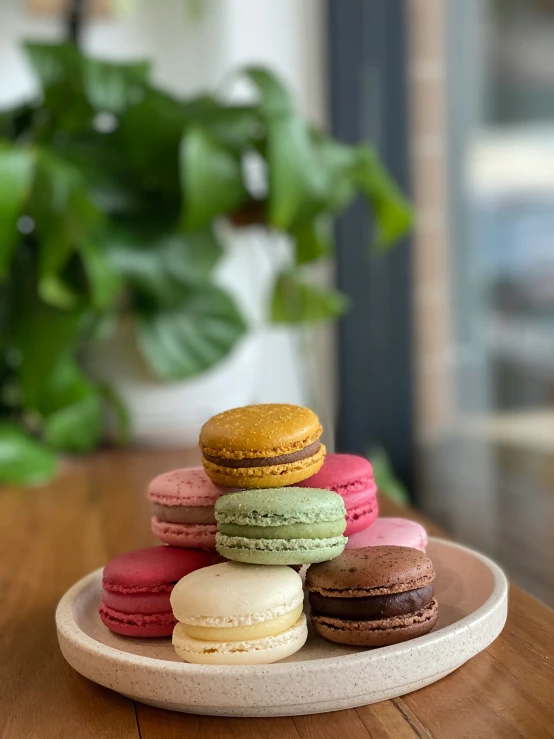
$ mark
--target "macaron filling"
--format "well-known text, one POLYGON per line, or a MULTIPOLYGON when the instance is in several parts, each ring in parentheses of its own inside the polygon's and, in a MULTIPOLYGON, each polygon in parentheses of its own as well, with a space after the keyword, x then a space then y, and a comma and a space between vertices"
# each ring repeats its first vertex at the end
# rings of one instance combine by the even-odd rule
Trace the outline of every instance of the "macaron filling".
POLYGON ((214 641, 231 642, 264 638, 276 635, 292 627, 298 620, 302 613, 302 603, 292 610, 274 618, 253 624, 249 624, 237 626, 224 626, 216 627, 192 625, 183 622, 183 629, 189 637, 203 641, 214 641))
POLYGON ((406 615, 421 610, 431 603, 434 597, 434 582, 423 587, 409 591, 387 595, 381 595, 365 597, 329 597, 316 592, 310 592, 309 597, 312 610, 316 615, 355 620, 375 620, 384 619, 406 615))
POLYGON ((238 459, 228 458, 217 456, 213 456, 203 452, 204 459, 217 465, 222 467, 233 468, 267 467, 282 464, 288 464, 300 460, 306 459, 314 455, 318 452, 321 445, 318 439, 302 449, 292 452, 271 457, 244 458, 238 459))
POLYGON ((152 592, 146 592, 133 594, 114 591, 103 588, 102 593, 102 601, 104 605, 111 609, 125 613, 137 613, 149 614, 167 612, 171 612, 170 597, 170 591, 152 592))
POLYGON ((152 512, 159 520, 174 523, 201 524, 215 524, 215 514, 213 505, 188 507, 181 505, 170 506, 157 503, 152 503, 152 512))
POLYGON ((230 537, 242 537, 258 539, 311 539, 339 537, 345 531, 346 523, 344 519, 331 521, 324 521, 309 523, 294 523, 270 526, 243 525, 231 523, 220 523, 218 529, 220 534, 230 537))

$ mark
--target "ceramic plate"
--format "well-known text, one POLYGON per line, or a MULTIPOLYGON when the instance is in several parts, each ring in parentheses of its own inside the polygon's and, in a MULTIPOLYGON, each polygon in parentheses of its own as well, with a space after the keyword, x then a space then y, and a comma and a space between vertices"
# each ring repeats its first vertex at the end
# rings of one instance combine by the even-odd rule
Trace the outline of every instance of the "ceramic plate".
POLYGON ((208 666, 183 663, 174 653, 170 639, 134 639, 115 635, 103 625, 98 615, 101 587, 101 570, 97 570, 76 583, 61 599, 56 614, 59 643, 64 656, 72 667, 87 678, 140 702, 176 711, 224 716, 284 716, 325 712, 365 705, 405 694, 439 680, 487 647, 501 632, 507 616, 507 581, 501 569, 487 558, 466 548, 443 540, 431 539, 427 550, 437 572, 435 591, 439 606, 439 620, 433 631, 426 635, 398 645, 374 649, 341 646, 327 642, 312 632, 302 650, 283 661, 268 665, 240 666, 208 666))

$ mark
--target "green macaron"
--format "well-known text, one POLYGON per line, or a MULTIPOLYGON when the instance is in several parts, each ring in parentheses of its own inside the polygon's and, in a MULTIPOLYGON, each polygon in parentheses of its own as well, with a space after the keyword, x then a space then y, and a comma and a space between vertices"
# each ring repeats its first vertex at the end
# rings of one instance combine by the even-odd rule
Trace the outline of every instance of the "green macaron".
POLYGON ((227 559, 246 563, 275 565, 292 564, 307 564, 326 561, 338 556, 343 550, 347 540, 343 535, 346 526, 344 502, 341 496, 329 490, 289 487, 281 488, 239 491, 222 496, 215 504, 215 516, 218 527, 216 542, 217 551, 227 559))

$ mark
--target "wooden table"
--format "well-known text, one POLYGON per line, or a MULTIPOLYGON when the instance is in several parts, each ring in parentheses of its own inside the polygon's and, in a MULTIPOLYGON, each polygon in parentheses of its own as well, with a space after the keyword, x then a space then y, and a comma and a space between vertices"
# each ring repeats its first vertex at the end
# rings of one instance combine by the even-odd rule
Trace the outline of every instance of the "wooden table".
MULTIPOLYGON (((293 739, 425 739, 554 738, 554 613, 513 585, 506 628, 491 647, 437 683, 403 697, 362 708, 312 716, 270 719, 237 719, 177 714, 135 703, 78 675, 64 661, 57 645, 53 614, 58 600, 72 583, 120 552, 155 543, 149 529, 148 508, 144 499, 146 482, 163 470, 194 463, 194 452, 103 452, 86 460, 65 463, 56 482, 37 490, 7 489, 0 490, 0 724, 1 739, 155 739, 216 737, 293 739)), ((399 508, 383 499, 380 506, 384 515, 400 514, 399 508)), ((426 524, 431 533, 440 535, 435 526, 426 524)), ((423 520, 412 511, 401 513, 423 520)))

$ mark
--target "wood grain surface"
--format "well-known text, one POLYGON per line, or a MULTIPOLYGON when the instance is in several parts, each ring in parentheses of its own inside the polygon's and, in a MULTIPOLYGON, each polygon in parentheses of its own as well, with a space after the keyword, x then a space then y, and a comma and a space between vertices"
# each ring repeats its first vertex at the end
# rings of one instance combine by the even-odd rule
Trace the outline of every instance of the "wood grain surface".
MULTIPOLYGON (((81 677, 65 663, 57 646, 53 612, 60 597, 73 582, 125 550, 156 543, 149 530, 149 514, 145 496, 146 482, 161 471, 196 463, 196 452, 103 451, 88 459, 65 462, 55 483, 36 489, 0 489, 0 738, 4 739, 197 739, 266 739, 477 739, 551 739, 554 735, 554 612, 512 585, 508 621, 502 635, 486 650, 441 681, 403 697, 362 708, 312 716, 269 719, 236 719, 178 714, 137 704, 81 677)), ((422 521, 431 533, 441 535, 437 528, 413 511, 401 510, 386 500, 381 500, 382 515, 404 515, 422 521)))

